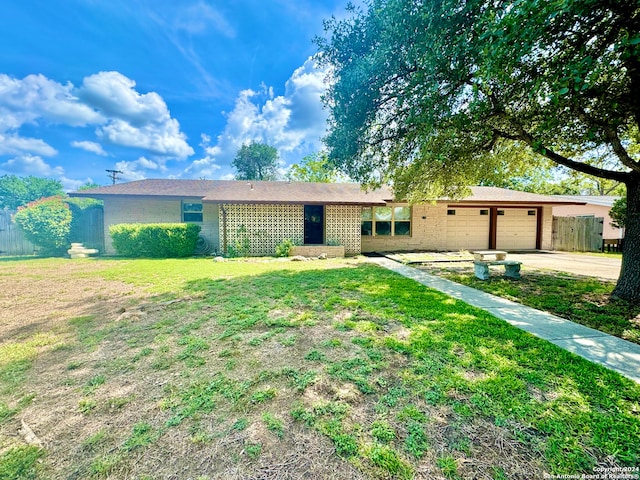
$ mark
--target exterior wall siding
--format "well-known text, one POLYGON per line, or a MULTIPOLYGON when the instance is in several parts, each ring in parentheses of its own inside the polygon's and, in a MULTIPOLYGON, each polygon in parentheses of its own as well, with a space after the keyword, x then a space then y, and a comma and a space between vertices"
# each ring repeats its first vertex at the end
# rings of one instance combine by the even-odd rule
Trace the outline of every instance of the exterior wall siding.
POLYGON ((610 216, 610 211, 611 207, 599 205, 588 204, 586 205, 570 205, 553 207, 553 215, 562 217, 567 216, 591 216, 604 218, 603 229, 603 239, 618 239, 624 237, 624 230, 611 226, 612 220, 610 216))
POLYGON ((553 206, 544 206, 542 209, 542 225, 541 248, 543 250, 551 250, 553 247, 553 206))
POLYGON ((303 205, 226 204, 221 207, 219 227, 220 251, 224 250, 226 246, 233 245, 237 242, 241 243, 245 234, 249 240, 250 250, 250 255, 256 256, 273 255, 277 245, 286 239, 291 239, 295 243, 302 244, 304 236, 304 214, 303 205))
MULTIPOLYGON (((412 206, 411 227, 411 236, 362 236, 362 252, 387 251, 436 250, 446 250, 446 205, 417 204, 412 206)), ((407 204, 389 204, 389 206, 403 206, 407 204)))
MULTIPOLYGON (((182 223, 182 199, 153 199, 107 198, 104 203, 105 254, 110 255, 116 254, 109 233, 109 226, 122 223, 182 223)), ((218 234, 218 206, 205 204, 203 210, 202 236, 207 240, 214 250, 219 250, 218 234)))
POLYGON ((220 253, 221 249, 220 247, 219 228, 219 205, 215 204, 205 203, 203 205, 203 222, 201 225, 201 232, 200 236, 205 239, 209 247, 207 253, 216 254, 220 253))
MULTIPOLYGON (((418 204, 412 206, 412 215, 411 236, 362 236, 362 252, 370 252, 426 250, 443 251, 453 250, 447 241, 447 219, 447 209, 456 207, 442 203, 437 204, 418 204)), ((541 249, 552 249, 552 224, 553 218, 551 206, 543 206, 542 215, 541 249)), ((478 205, 478 209, 489 207, 478 205)), ((530 208, 536 208, 535 204, 530 208)), ((503 208, 508 209, 509 205, 503 208)))

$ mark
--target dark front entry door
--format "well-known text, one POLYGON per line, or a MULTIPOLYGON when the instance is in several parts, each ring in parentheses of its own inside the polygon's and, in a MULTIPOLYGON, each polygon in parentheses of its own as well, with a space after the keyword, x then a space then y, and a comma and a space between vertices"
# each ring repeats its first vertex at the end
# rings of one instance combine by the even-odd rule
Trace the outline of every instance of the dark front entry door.
POLYGON ((324 205, 304 205, 304 244, 324 244, 324 205))

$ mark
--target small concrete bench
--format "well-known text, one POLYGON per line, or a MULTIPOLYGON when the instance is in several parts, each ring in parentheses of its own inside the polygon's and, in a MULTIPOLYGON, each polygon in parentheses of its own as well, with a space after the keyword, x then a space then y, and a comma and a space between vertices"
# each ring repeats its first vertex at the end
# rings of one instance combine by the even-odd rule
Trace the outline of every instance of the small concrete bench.
POLYGON ((518 261, 510 260, 480 261, 475 260, 474 263, 474 272, 476 277, 482 280, 486 280, 490 277, 489 266, 496 265, 501 265, 505 267, 505 276, 509 278, 520 279, 520 270, 522 262, 518 261))
POLYGON ((98 249, 93 249, 85 248, 82 243, 71 243, 71 248, 67 252, 71 259, 81 258, 85 258, 90 255, 94 255, 98 253, 98 249))
POLYGON ((487 257, 493 257, 489 259, 491 260, 495 259, 497 261, 501 261, 506 260, 507 252, 498 250, 478 250, 473 252, 475 261, 483 261, 488 260, 487 257))

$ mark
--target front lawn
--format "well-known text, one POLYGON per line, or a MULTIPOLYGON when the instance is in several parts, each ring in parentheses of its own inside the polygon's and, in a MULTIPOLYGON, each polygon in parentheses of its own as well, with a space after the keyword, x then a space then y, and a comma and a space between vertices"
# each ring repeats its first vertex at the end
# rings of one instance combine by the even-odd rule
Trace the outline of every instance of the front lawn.
POLYGON ((640 305, 633 305, 621 300, 610 299, 610 295, 615 286, 615 282, 567 273, 523 267, 521 280, 514 280, 506 278, 493 271, 491 277, 485 281, 477 279, 473 272, 473 265, 469 263, 440 263, 438 264, 423 264, 420 268, 462 284, 538 309, 549 312, 572 321, 630 341, 640 344, 640 305))
POLYGON ((634 467, 640 463, 640 385, 512 327, 484 312, 359 259, 298 262, 252 260, 215 263, 209 260, 60 260, 0 261, 0 405, 0 478, 143 479, 172 478, 446 478, 533 479, 549 474, 593 474, 594 468, 634 467))

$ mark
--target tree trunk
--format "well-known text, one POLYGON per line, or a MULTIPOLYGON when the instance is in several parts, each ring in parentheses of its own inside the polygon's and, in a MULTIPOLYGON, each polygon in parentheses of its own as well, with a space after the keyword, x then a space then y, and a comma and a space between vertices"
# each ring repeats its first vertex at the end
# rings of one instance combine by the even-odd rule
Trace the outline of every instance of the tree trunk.
POLYGON ((621 272, 616 286, 613 292, 613 297, 619 298, 630 301, 634 303, 640 303, 640 175, 634 173, 629 181, 626 182, 627 190, 627 213, 621 272))

